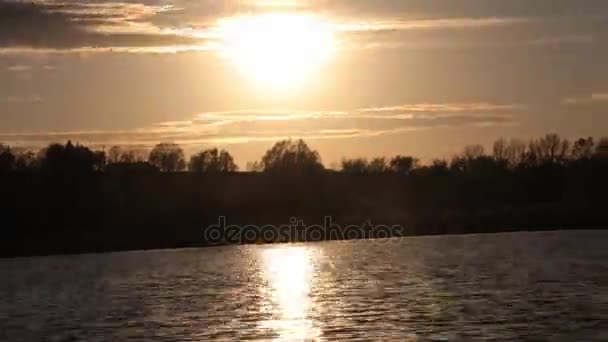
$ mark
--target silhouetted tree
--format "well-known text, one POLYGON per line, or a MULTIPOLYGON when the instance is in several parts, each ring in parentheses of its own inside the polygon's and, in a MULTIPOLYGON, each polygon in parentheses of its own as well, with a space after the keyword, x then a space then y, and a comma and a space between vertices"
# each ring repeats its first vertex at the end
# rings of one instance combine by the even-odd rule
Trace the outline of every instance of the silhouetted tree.
POLYGON ((564 161, 568 155, 570 146, 569 141, 560 137, 556 134, 547 134, 546 136, 539 139, 538 140, 534 139, 530 141, 528 149, 528 160, 530 163, 537 164, 556 163, 564 161))
POLYGON ((462 157, 469 160, 473 160, 479 158, 479 157, 484 156, 485 152, 484 146, 480 145, 469 145, 465 147, 463 152, 462 157))
POLYGON ((354 174, 363 174, 368 173, 368 164, 369 164, 367 160, 362 158, 356 159, 343 159, 341 163, 341 171, 345 173, 354 174))
POLYGON ((94 151, 94 163, 93 167, 94 171, 102 171, 105 167, 107 164, 106 155, 104 151, 94 151))
POLYGON ((105 171, 110 174, 134 174, 139 175, 160 172, 159 168, 147 162, 119 162, 115 163, 111 163, 106 166, 105 171))
POLYGON ((250 172, 261 172, 263 171, 263 167, 260 162, 256 161, 249 161, 246 166, 246 170, 250 172))
POLYGON ((378 174, 395 172, 393 173, 409 174, 416 166, 418 161, 414 158, 410 157, 396 156, 390 160, 390 161, 383 157, 378 157, 369 161, 363 158, 353 159, 343 159, 341 171, 344 173, 357 174, 378 174))
POLYGON ((585 159, 591 159, 595 151, 595 145, 594 140, 591 136, 587 138, 581 138, 576 141, 573 145, 571 152, 572 158, 576 160, 585 159))
POLYGON ((426 165, 418 168, 414 170, 414 174, 420 176, 425 176, 431 178, 443 177, 449 174, 450 169, 449 164, 446 160, 442 159, 434 159, 430 165, 426 165))
POLYGON ((390 170, 389 164, 386 158, 382 157, 378 157, 371 160, 368 166, 368 172, 374 174, 388 173, 390 170))
POLYGON ((471 172, 473 165, 474 161, 484 156, 484 150, 483 146, 479 145, 469 145, 464 148, 463 152, 459 155, 454 156, 450 164, 450 170, 457 172, 471 172))
POLYGON ((109 164, 116 163, 120 162, 120 156, 122 152, 121 147, 119 146, 113 146, 109 149, 107 157, 107 161, 109 164))
POLYGON ((261 162, 264 172, 292 174, 310 174, 320 172, 324 170, 319 153, 315 150, 311 150, 305 142, 301 139, 296 141, 290 139, 278 142, 264 155, 261 162))
POLYGON ((7 172, 12 170, 14 166, 15 161, 15 157, 11 151, 10 147, 6 145, 0 144, 0 172, 7 172))
POLYGON ((504 164, 512 168, 516 167, 522 163, 526 158, 526 146, 525 142, 516 139, 508 140, 501 138, 494 142, 493 149, 493 156, 496 161, 502 164, 504 164))
POLYGON ((36 154, 32 151, 22 151, 17 153, 15 157, 15 170, 19 170, 21 171, 25 170, 32 169, 38 166, 38 159, 36 159, 36 154))
POLYGON ((408 156, 396 156, 390 160, 390 168, 393 172, 407 175, 418 166, 418 159, 408 156))
POLYGON ((126 149, 122 147, 118 146, 114 146, 109 149, 108 155, 108 163, 136 163, 147 162, 145 153, 139 150, 130 149, 126 149))
POLYGON ((454 156, 450 162, 449 167, 450 170, 454 172, 466 172, 470 160, 461 156, 454 156))
POLYGON ((526 143, 523 141, 515 139, 511 139, 505 151, 506 158, 508 165, 512 168, 519 166, 524 163, 527 157, 527 152, 526 143))
POLYGON ((184 153, 179 145, 171 143, 160 143, 155 146, 150 153, 149 158, 149 162, 164 172, 173 172, 185 170, 186 165, 184 153))
POLYGON ((188 165, 188 169, 193 172, 204 173, 224 173, 237 171, 238 167, 234 162, 233 157, 225 150, 218 151, 218 148, 211 149, 202 151, 192 156, 188 165))
POLYGON ((509 160, 507 151, 508 147, 508 143, 506 139, 502 138, 500 138, 494 142, 493 149, 493 154, 494 158, 498 161, 507 161, 509 160))
POLYGON ((448 167, 448 164, 446 160, 440 159, 434 159, 430 167, 436 170, 438 170, 447 171, 448 167))
POLYGON ((608 138, 601 138, 600 141, 597 146, 595 152, 594 157, 604 159, 608 159, 608 138))
POLYGON ((60 144, 50 144, 45 150, 41 151, 41 166, 45 171, 53 173, 86 174, 95 171, 102 170, 105 164, 105 153, 102 151, 95 152, 84 146, 78 144, 74 145, 71 141, 68 141, 65 146, 60 144))
POLYGON ((126 150, 121 153, 120 158, 120 162, 123 163, 142 163, 147 161, 146 158, 146 153, 140 150, 126 150))

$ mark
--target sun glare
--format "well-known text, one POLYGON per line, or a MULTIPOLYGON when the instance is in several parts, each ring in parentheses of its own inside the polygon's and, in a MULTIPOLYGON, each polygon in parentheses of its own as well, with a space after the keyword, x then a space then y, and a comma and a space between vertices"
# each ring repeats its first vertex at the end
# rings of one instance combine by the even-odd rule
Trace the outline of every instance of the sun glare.
POLYGON ((218 27, 223 54, 230 59, 245 76, 255 81, 256 85, 278 89, 290 89, 303 83, 316 70, 330 58, 334 51, 335 46, 332 25, 312 15, 285 13, 270 13, 258 15, 234 17, 221 21, 218 27))
POLYGON ((263 251, 264 273, 269 286, 267 290, 271 295, 273 303, 278 306, 279 311, 274 320, 264 322, 261 328, 273 330, 280 336, 273 341, 316 341, 321 332, 314 325, 310 315, 314 308, 314 304, 311 298, 312 289, 315 278, 313 263, 314 256, 311 248, 288 246, 290 247, 274 247, 263 251))

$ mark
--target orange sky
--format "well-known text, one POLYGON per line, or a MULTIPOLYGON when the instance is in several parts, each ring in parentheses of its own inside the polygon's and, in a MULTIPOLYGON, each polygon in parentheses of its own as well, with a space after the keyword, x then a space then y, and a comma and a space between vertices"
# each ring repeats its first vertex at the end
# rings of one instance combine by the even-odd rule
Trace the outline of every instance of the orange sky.
POLYGON ((608 3, 603 0, 457 0, 214 1, 68 2, 44 1, 33 3, 0 0, 0 141, 27 148, 69 139, 96 146, 126 145, 149 146, 161 141, 178 142, 189 152, 213 145, 228 148, 241 165, 256 159, 278 138, 303 138, 320 151, 327 166, 343 157, 366 157, 409 153, 425 159, 450 155, 470 143, 488 144, 499 136, 525 138, 554 131, 568 137, 608 135, 608 47, 608 3))

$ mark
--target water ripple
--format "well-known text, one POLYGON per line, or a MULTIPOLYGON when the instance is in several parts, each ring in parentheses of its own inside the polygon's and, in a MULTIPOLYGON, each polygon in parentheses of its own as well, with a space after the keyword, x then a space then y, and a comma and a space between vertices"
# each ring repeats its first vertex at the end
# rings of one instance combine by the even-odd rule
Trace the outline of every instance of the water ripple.
POLYGON ((231 247, 0 260, 0 341, 192 341, 211 340, 226 341, 245 340, 256 341, 469 341, 473 340, 496 341, 523 340, 608 341, 608 254, 605 244, 608 234, 604 232, 553 232, 413 238, 377 241, 358 241, 287 245, 231 247))

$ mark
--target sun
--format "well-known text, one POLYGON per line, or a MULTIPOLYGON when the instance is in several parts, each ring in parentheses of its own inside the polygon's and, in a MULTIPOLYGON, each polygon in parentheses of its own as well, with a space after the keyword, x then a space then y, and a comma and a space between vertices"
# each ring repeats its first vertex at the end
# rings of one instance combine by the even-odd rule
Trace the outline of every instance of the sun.
POLYGON ((312 73, 329 60, 335 51, 334 33, 331 25, 317 17, 312 15, 288 13, 268 13, 266 14, 234 17, 220 21, 218 25, 218 31, 222 54, 226 57, 248 78, 253 80, 256 85, 278 89, 291 89, 300 85, 308 79, 312 73))

